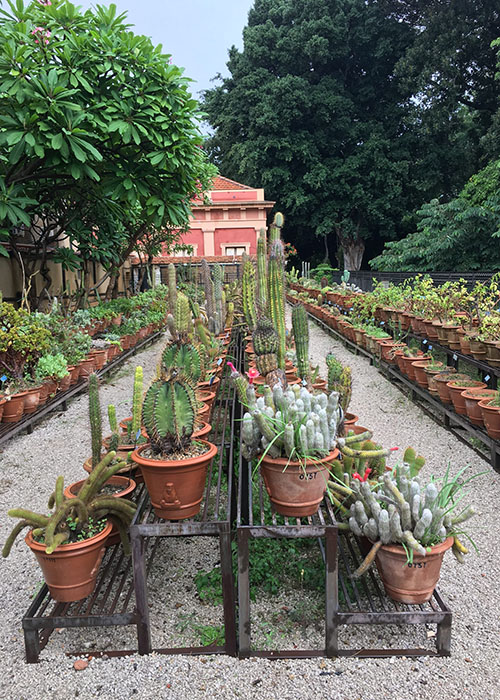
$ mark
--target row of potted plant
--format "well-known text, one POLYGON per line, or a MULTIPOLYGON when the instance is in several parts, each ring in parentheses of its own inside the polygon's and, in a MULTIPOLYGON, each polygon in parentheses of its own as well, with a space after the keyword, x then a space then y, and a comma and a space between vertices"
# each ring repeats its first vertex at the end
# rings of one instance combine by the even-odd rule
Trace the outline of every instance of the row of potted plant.
MULTIPOLYGON (((230 327, 217 338, 210 332, 199 313, 193 318, 188 297, 171 289, 168 301, 171 313, 166 317, 171 339, 162 352, 158 374, 143 398, 143 372, 141 367, 136 367, 132 400, 132 417, 118 421, 115 407, 111 404, 107 410, 111 434, 104 437, 97 374, 89 375, 89 415, 92 455, 83 465, 88 477, 64 488, 62 477, 57 480, 54 493, 49 500, 49 515, 37 514, 22 508, 9 511, 9 515, 19 520, 4 546, 3 555, 7 557, 17 536, 26 526, 30 528, 25 540, 39 561, 52 597, 63 602, 79 600, 92 593, 106 546, 121 540, 126 552, 130 552, 128 528, 137 506, 127 498, 140 480, 144 480, 158 517, 178 520, 195 516, 200 508, 208 467, 218 449, 204 439, 211 429, 208 422, 218 387, 230 336, 230 327)), ((232 322, 227 313, 222 321, 232 322)))
MULTIPOLYGON (((64 391, 93 371, 101 369, 121 352, 132 347, 143 338, 161 328, 165 321, 164 307, 166 294, 165 288, 159 288, 142 294, 133 299, 116 300, 108 304, 122 309, 119 316, 113 316, 121 322, 113 325, 111 330, 97 330, 96 326, 92 335, 80 325, 82 313, 96 313, 88 311, 66 315, 59 304, 54 303, 49 313, 29 313, 4 302, 0 303, 0 366, 2 370, 0 396, 0 421, 7 423, 18 422, 24 414, 32 414, 57 391, 64 391), (132 313, 126 316, 126 307, 132 313)), ((100 304, 97 309, 106 309, 107 304, 100 304)))

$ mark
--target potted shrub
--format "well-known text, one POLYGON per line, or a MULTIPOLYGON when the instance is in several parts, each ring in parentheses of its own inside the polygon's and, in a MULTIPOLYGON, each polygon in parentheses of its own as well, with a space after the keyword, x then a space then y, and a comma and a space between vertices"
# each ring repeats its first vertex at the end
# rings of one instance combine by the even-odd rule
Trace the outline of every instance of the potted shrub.
POLYGON ((140 466, 156 514, 159 518, 176 520, 194 517, 199 512, 204 490, 207 470, 217 452, 217 447, 207 441, 193 438, 198 405, 194 383, 178 367, 167 371, 162 370, 161 377, 150 386, 144 398, 142 415, 143 423, 151 442, 138 448, 132 454, 132 460, 140 466))
POLYGON ((375 561, 386 591, 394 600, 408 604, 419 604, 429 600, 438 581, 444 553, 451 548, 460 562, 467 550, 460 540, 463 533, 463 523, 475 513, 471 506, 464 506, 462 498, 469 479, 462 483, 461 477, 465 469, 452 478, 447 471, 443 479, 432 479, 424 486, 411 465, 403 463, 381 477, 375 489, 367 482, 351 481, 351 487, 357 495, 350 509, 349 526, 352 532, 359 537, 365 536, 373 545, 354 577, 358 577, 367 571, 371 564, 375 561))
POLYGON ((76 498, 65 498, 63 476, 57 479, 55 490, 49 500, 50 513, 46 515, 19 508, 8 511, 9 516, 20 519, 9 536, 2 550, 3 557, 7 557, 18 534, 26 527, 31 528, 24 540, 34 553, 42 570, 51 595, 56 601, 67 602, 80 600, 90 594, 94 588, 100 562, 104 553, 104 547, 113 523, 117 525, 126 553, 130 552, 127 530, 136 508, 132 502, 99 494, 100 488, 121 466, 110 464, 116 455, 112 451, 101 462, 83 484, 76 498))
POLYGON ((35 378, 40 382, 45 382, 48 386, 48 391, 49 395, 54 393, 57 389, 61 382, 65 377, 69 377, 68 367, 66 359, 60 352, 55 354, 46 354, 41 357, 38 362, 35 371, 35 378))

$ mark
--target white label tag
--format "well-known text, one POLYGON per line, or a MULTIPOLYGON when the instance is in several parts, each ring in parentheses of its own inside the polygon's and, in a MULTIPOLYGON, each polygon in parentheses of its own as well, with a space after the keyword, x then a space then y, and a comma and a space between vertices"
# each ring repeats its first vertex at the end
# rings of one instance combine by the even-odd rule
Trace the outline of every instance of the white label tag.
POLYGON ((453 355, 453 359, 455 362, 458 358, 457 354, 455 352, 453 355))
POLYGON ((484 381, 486 382, 490 379, 490 375, 488 374, 484 376, 484 381))

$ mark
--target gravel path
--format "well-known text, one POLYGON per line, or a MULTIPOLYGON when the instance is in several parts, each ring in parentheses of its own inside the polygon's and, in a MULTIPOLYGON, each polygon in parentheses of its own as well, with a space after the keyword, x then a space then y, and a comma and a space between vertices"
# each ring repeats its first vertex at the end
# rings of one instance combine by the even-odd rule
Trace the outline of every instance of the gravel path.
MULTIPOLYGON (((328 698, 374 700, 379 698, 470 699, 500 698, 497 687, 500 668, 500 630, 497 583, 500 577, 498 537, 494 525, 500 490, 500 477, 478 456, 428 418, 361 357, 355 357, 311 323, 311 358, 325 369, 322 359, 332 349, 341 360, 352 367, 354 382, 351 410, 359 415, 360 423, 373 429, 377 440, 388 446, 413 446, 427 458, 425 473, 442 474, 449 461, 454 470, 470 464, 470 473, 487 472, 473 483, 472 499, 481 513, 470 522, 470 531, 481 552, 469 556, 461 568, 450 554, 446 559, 439 588, 454 612, 451 659, 411 658, 364 660, 357 659, 281 661, 252 660, 239 661, 223 656, 190 657, 154 655, 147 657, 132 656, 113 659, 91 659, 85 671, 73 670, 74 659, 64 655, 80 634, 91 655, 94 644, 101 649, 104 635, 110 648, 130 648, 134 638, 133 628, 54 632, 37 665, 25 665, 21 617, 41 580, 34 558, 20 539, 8 560, 2 560, 2 604, 0 697, 10 700, 66 698, 236 698, 328 698)), ((57 414, 38 425, 32 436, 18 436, 0 453, 0 539, 3 543, 12 523, 5 510, 18 505, 30 505, 35 509, 43 509, 56 476, 62 473, 68 483, 82 477, 82 462, 90 453, 86 397, 82 396, 71 403, 66 413, 57 414)), ((165 548, 164 558, 150 585, 159 593, 153 602, 154 642, 157 646, 177 643, 170 614, 163 607, 181 608, 187 627, 195 608, 203 624, 221 624, 220 608, 197 605, 191 579, 193 570, 210 569, 218 560, 217 548, 210 538, 184 538, 181 543, 165 548)), ((114 401, 119 417, 129 416, 134 365, 143 364, 146 382, 154 375, 159 343, 134 358, 101 389, 102 406, 114 401)), ((286 598, 280 595, 274 606, 281 606, 286 598)))

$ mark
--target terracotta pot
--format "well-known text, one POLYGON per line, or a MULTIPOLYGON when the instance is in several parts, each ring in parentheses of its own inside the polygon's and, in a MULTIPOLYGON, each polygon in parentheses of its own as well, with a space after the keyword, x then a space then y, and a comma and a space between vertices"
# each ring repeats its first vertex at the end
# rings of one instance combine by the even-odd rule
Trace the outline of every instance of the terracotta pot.
MULTIPOLYGON (((446 369, 443 363, 439 363, 442 367, 439 369, 431 369, 428 367, 423 368, 427 378, 429 392, 435 396, 439 394, 438 393, 437 386, 435 382, 435 377, 447 370, 446 369)), ((451 377, 451 375, 457 371, 452 367, 448 368, 448 373, 451 377)))
POLYGON ((442 345, 446 347, 448 343, 446 334, 441 321, 436 320, 431 323, 437 334, 438 342, 442 345))
POLYGON ((2 418, 2 422, 7 423, 13 423, 17 422, 23 417, 25 397, 29 392, 25 391, 13 395, 8 399, 5 404, 2 418))
POLYGON ((327 456, 319 460, 308 460, 304 463, 281 458, 274 459, 266 455, 262 457, 260 468, 265 487, 276 512, 282 515, 292 517, 306 517, 316 513, 326 491, 329 472, 328 465, 337 458, 339 451, 336 449, 327 456))
POLYGON ((432 357, 424 355, 420 350, 417 356, 409 356, 403 355, 401 360, 403 371, 411 381, 416 381, 415 374, 413 367, 413 363, 417 361, 424 360, 430 360, 432 357))
POLYGON ((473 353, 471 353, 470 343, 469 339, 465 337, 465 332, 463 328, 456 330, 459 338, 460 352, 463 354, 467 354, 469 355, 473 353))
POLYGON ((451 404, 452 402, 449 390, 447 383, 454 380, 463 379, 469 379, 468 375, 466 375, 454 372, 445 372, 439 374, 434 377, 434 381, 440 401, 445 404, 451 404))
POLYGON ((473 356, 476 360, 482 361, 486 361, 486 346, 483 342, 476 339, 469 338, 469 341, 471 352, 473 356))
POLYGON ((94 372, 95 368, 95 357, 88 357, 80 362, 80 378, 86 379, 94 372))
POLYGON ((323 379, 318 379, 313 385, 312 383, 312 387, 315 391, 324 393, 327 391, 328 387, 327 381, 323 379))
POLYGON ((34 413, 37 409, 39 405, 40 393, 40 387, 35 387, 27 391, 24 400, 24 414, 30 414, 34 413))
POLYGON ((196 389, 196 396, 198 400, 209 406, 209 412, 211 412, 214 400, 216 396, 215 391, 207 391, 196 389))
POLYGON ((404 374, 404 350, 396 350, 394 353, 395 360, 398 367, 402 374, 403 372, 404 374))
POLYGON ((437 342, 438 340, 438 336, 436 326, 434 326, 432 320, 423 319, 422 322, 425 328, 425 333, 428 339, 437 342))
POLYGON ((123 350, 128 350, 130 347, 131 342, 130 341, 130 335, 125 335, 120 338, 120 343, 123 350))
POLYGON ((47 400, 48 396, 48 387, 45 381, 40 385, 39 390, 39 406, 40 406, 44 405, 47 400))
POLYGON ((59 390, 61 391, 65 391, 70 388, 69 387, 71 382, 71 376, 69 372, 68 373, 68 374, 61 379, 59 385, 59 390))
POLYGON ((491 366, 496 367, 500 367, 500 342, 496 341, 485 341, 484 344, 486 348, 486 362, 491 366))
POLYGON ((163 519, 178 520, 194 517, 200 509, 204 491, 207 470, 217 452, 217 447, 208 441, 198 440, 203 445, 208 449, 204 454, 181 460, 156 459, 145 457, 142 454, 150 445, 141 446, 132 453, 132 459, 140 465, 153 507, 157 516, 163 519))
POLYGON ((69 382, 70 386, 76 384, 79 378, 80 372, 80 367, 77 365, 73 366, 68 366, 68 371, 70 376, 70 380, 69 382))
POLYGON ((83 541, 58 546, 50 556, 45 553, 45 545, 34 541, 31 531, 27 534, 25 540, 27 544, 34 553, 41 568, 52 598, 60 602, 69 602, 81 600, 91 594, 95 586, 98 570, 104 554, 106 541, 111 531, 112 526, 109 521, 103 530, 95 536, 83 541))
POLYGON ((219 388, 220 382, 220 378, 214 375, 211 381, 198 382, 197 389, 202 391, 215 392, 216 395, 219 388))
MULTIPOLYGON (((126 498, 136 489, 136 482, 132 479, 128 477, 115 474, 106 481, 106 484, 116 486, 120 486, 121 490, 113 494, 113 498, 126 498)), ((67 486, 64 491, 65 498, 73 498, 77 497, 80 490, 85 481, 84 479, 67 486)), ((118 530, 114 524, 112 524, 112 528, 110 533, 106 542, 106 547, 112 546, 118 544, 120 541, 120 535, 118 530)))
POLYGON ((200 426, 193 433, 192 438, 195 439, 206 438, 210 433, 212 429, 211 424, 204 421, 200 421, 200 426))
POLYGON ((494 389, 488 389, 468 388, 461 392, 465 403, 466 415, 471 423, 480 427, 484 426, 483 415, 480 407, 479 402, 484 399, 490 400, 496 393, 494 389))
POLYGON ((57 391, 58 386, 58 382, 54 379, 50 378, 46 379, 44 383, 46 387, 47 393, 47 398, 49 399, 53 397, 57 391))
POLYGON ((104 365, 106 361, 107 357, 107 352, 106 348, 101 350, 95 350, 88 354, 93 357, 94 357, 95 361, 95 366, 96 370, 101 370, 104 365))
POLYGON ((490 437, 496 440, 500 439, 500 406, 490 406, 489 403, 490 399, 480 400, 479 405, 487 432, 490 437))
POLYGON ((448 537, 445 541, 432 547, 430 552, 423 556, 414 552, 412 564, 407 563, 407 555, 405 549, 400 545, 383 545, 378 551, 376 557, 376 564, 387 594, 395 601, 410 604, 418 604, 426 602, 431 598, 439 578, 444 553, 453 546, 453 537, 448 537))
POLYGON ((444 324, 443 327, 443 331, 446 337, 447 343, 450 349, 455 350, 460 350, 460 340, 459 336, 458 331, 461 327, 457 324, 444 324))
POLYGON ((397 342, 389 339, 385 340, 375 339, 379 347, 381 352, 381 356, 384 361, 392 365, 396 365, 396 358, 394 354, 397 350, 405 346, 397 342))
POLYGON ((425 369, 430 363, 430 359, 424 360, 418 360, 412 363, 415 380, 420 386, 426 389, 428 388, 428 379, 425 369))
POLYGON ((452 403, 457 414, 466 415, 465 399, 462 395, 465 388, 487 388, 487 385, 483 382, 471 380, 469 387, 460 386, 453 379, 447 383, 452 403))
POLYGON ((2 420, 4 410, 5 402, 6 404, 6 399, 2 397, 0 397, 0 423, 2 420))
POLYGON ((196 415, 197 419, 198 419, 205 422, 209 422, 210 414, 210 408, 208 404, 204 403, 202 403, 199 408, 196 415))

